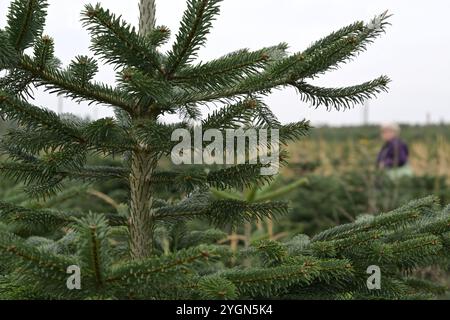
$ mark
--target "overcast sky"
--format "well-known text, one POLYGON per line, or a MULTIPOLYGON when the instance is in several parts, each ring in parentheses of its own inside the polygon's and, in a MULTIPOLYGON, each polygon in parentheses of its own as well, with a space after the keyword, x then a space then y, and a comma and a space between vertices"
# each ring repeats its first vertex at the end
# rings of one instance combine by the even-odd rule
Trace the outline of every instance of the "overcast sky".
MULTIPOLYGON (((215 23, 206 48, 201 51, 200 60, 207 60, 244 47, 254 49, 279 43, 283 41, 289 43, 291 52, 301 51, 314 41, 341 27, 360 19, 367 20, 388 9, 394 15, 391 19, 392 25, 385 36, 381 38, 356 60, 338 70, 325 75, 314 83, 326 86, 352 85, 386 74, 393 80, 390 92, 370 102, 369 120, 373 123, 392 121, 407 123, 425 123, 428 113, 432 122, 450 121, 450 29, 448 25, 450 10, 450 0, 366 0, 223 0, 221 15, 215 23)), ((85 3, 95 3, 88 0, 49 0, 50 5, 47 25, 45 33, 55 38, 57 55, 66 65, 77 54, 89 54, 89 37, 79 21, 80 13, 85 3)), ((271 107, 283 122, 290 122, 307 118, 317 124, 345 125, 361 123, 363 118, 361 106, 346 112, 316 110, 301 102, 294 90, 284 90, 275 93, 267 99, 271 107)), ((157 24, 168 26, 176 34, 180 19, 186 6, 185 0, 157 0, 157 24)), ((138 0, 104 0, 99 2, 116 13, 121 14, 129 22, 136 25, 138 18, 138 0)), ((107 107, 96 107, 76 104, 71 101, 64 101, 64 111, 98 118, 112 114, 107 107)), ((56 97, 38 93, 36 103, 57 111, 57 101, 56 97)), ((4 27, 9 0, 0 0, 0 28, 4 27)), ((114 80, 113 72, 104 67, 96 79, 109 82, 114 80)))

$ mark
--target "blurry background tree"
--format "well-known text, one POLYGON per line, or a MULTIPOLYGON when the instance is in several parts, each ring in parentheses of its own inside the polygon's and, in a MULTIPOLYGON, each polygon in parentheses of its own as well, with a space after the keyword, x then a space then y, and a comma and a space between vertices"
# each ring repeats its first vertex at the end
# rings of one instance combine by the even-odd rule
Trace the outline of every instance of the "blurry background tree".
MULTIPOLYGON (((252 186, 242 191, 234 190, 229 190, 225 191, 214 189, 210 190, 214 196, 219 199, 225 199, 243 201, 250 203, 263 203, 268 201, 281 200, 298 189, 302 186, 307 184, 309 180, 302 178, 283 186, 279 186, 279 181, 263 186, 252 186)), ((251 222, 246 223, 242 234, 238 234, 236 229, 230 236, 228 236, 225 242, 230 242, 231 250, 237 253, 239 241, 244 242, 244 247, 249 248, 253 240, 260 240, 264 239, 275 240, 279 240, 282 236, 286 236, 286 234, 276 235, 274 233, 274 221, 270 218, 268 218, 263 221, 256 221, 257 229, 257 239, 253 239, 253 223, 251 222)))

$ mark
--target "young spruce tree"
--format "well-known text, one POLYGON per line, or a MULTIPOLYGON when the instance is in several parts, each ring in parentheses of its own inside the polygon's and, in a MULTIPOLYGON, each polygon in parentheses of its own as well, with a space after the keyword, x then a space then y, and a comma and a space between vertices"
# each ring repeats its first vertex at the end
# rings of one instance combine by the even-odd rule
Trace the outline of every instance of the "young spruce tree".
POLYGON ((213 200, 208 191, 212 189, 241 189, 267 183, 271 177, 259 175, 263 164, 221 167, 208 170, 181 167, 177 172, 162 172, 157 165, 178 143, 171 141, 172 132, 180 127, 193 131, 192 120, 200 121, 204 131, 210 129, 263 128, 280 129, 280 143, 286 144, 307 134, 311 124, 307 121, 282 125, 262 101, 272 90, 290 87, 296 88, 301 99, 314 105, 337 109, 350 107, 387 90, 388 78, 384 76, 359 85, 343 88, 324 88, 311 85, 308 81, 353 59, 386 30, 388 16, 384 13, 368 23, 357 22, 341 29, 314 43, 304 51, 289 54, 285 43, 254 51, 243 49, 208 62, 196 62, 198 51, 205 43, 213 21, 219 13, 220 0, 189 0, 172 48, 166 53, 158 49, 171 38, 167 27, 154 25, 154 1, 141 1, 141 22, 139 31, 99 5, 87 5, 82 14, 82 23, 92 35, 91 49, 95 57, 76 56, 68 67, 63 67, 55 56, 52 38, 43 34, 47 7, 47 0, 13 0, 9 9, 6 28, 0 31, 0 111, 3 118, 15 121, 19 126, 2 139, 2 149, 10 158, 0 165, 1 172, 25 183, 27 192, 34 197, 46 199, 63 191, 66 181, 92 182, 111 179, 125 180, 129 188, 129 205, 118 213, 106 215, 90 213, 83 214, 21 206, 13 203, 0 202, 0 297, 64 299, 141 299, 330 298, 407 298, 435 292, 436 286, 408 277, 406 271, 440 262, 448 262, 450 221, 449 209, 441 210, 433 198, 420 200, 393 212, 365 219, 327 231, 311 239, 301 235, 286 243, 263 241, 238 254, 253 262, 245 268, 227 268, 229 249, 215 244, 224 235, 218 230, 194 231, 186 229, 185 222, 194 219, 208 220, 214 227, 235 226, 259 219, 275 218, 289 209, 284 202, 247 203, 239 200, 213 200), (82 103, 108 105, 116 111, 116 117, 85 122, 72 116, 60 115, 29 103, 34 86, 82 103), (94 81, 98 67, 96 58, 117 69, 117 86, 94 81), (372 265, 380 266, 383 275, 382 290, 368 290, 366 269, 372 265), (90 155, 124 158, 123 166, 110 167, 88 165, 90 155), (187 195, 181 202, 168 201, 159 196, 166 187, 187 195), (81 272, 81 288, 67 286, 68 276, 78 267, 81 272), (163 124, 161 116, 175 113, 187 120, 174 124, 163 124), (223 107, 202 120, 204 105, 216 103, 223 107), (162 230, 169 230, 170 236, 161 237, 162 230))

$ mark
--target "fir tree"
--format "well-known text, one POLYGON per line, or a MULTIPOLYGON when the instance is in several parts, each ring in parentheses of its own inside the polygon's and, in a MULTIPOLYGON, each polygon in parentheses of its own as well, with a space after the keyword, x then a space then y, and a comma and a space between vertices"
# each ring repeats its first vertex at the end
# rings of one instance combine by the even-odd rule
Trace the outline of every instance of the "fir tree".
POLYGON ((282 125, 261 99, 275 89, 295 87, 303 101, 328 108, 348 108, 386 91, 389 79, 384 76, 362 84, 345 88, 323 88, 310 85, 310 80, 353 59, 386 30, 388 14, 382 14, 368 23, 358 22, 343 28, 316 42, 302 52, 289 54, 285 43, 254 51, 244 49, 208 62, 197 62, 197 56, 219 12, 220 0, 190 0, 172 48, 165 53, 158 49, 170 39, 169 28, 154 26, 153 2, 140 1, 147 23, 141 23, 141 32, 99 5, 87 5, 82 14, 82 22, 92 36, 91 50, 97 58, 117 69, 117 87, 95 81, 99 63, 92 57, 78 56, 65 68, 55 56, 53 39, 43 34, 47 5, 46 0, 13 0, 7 18, 7 27, 0 31, 0 67, 4 73, 0 83, 0 111, 3 118, 16 121, 19 126, 3 138, 2 148, 9 158, 0 168, 5 175, 24 182, 30 195, 42 199, 58 195, 69 181, 95 182, 101 180, 118 179, 127 182, 129 189, 128 209, 108 215, 73 213, 0 202, 0 241, 1 263, 0 295, 4 297, 79 299, 155 299, 316 298, 406 298, 434 292, 440 288, 404 276, 405 272, 421 266, 448 261, 450 209, 441 210, 433 198, 420 200, 396 211, 335 228, 310 239, 300 236, 287 243, 261 241, 239 255, 253 260, 247 269, 227 269, 228 249, 215 244, 223 235, 220 230, 193 231, 186 228, 186 221, 202 218, 217 228, 227 225, 236 226, 259 219, 275 218, 289 209, 284 202, 249 203, 239 200, 215 200, 209 193, 209 189, 241 189, 267 183, 270 177, 259 175, 262 164, 233 166, 208 171, 195 169, 161 172, 157 164, 175 147, 170 135, 177 128, 193 129, 190 120, 200 121, 203 129, 252 128, 274 128, 280 130, 280 142, 285 144, 304 136, 311 129, 308 121, 282 125), (81 102, 108 105, 116 111, 116 117, 90 121, 60 115, 29 103, 34 87, 81 102), (378 265, 384 273, 382 290, 368 292, 366 270, 369 265, 378 265), (123 157, 123 166, 91 166, 88 161, 90 155, 123 157), (82 290, 69 290, 67 269, 78 265, 82 276, 82 290), (168 188, 187 195, 178 203, 161 198, 162 190, 168 188), (167 114, 180 114, 187 120, 174 124, 163 124, 161 117, 167 114), (211 102, 221 104, 222 108, 202 120, 203 107, 211 102))

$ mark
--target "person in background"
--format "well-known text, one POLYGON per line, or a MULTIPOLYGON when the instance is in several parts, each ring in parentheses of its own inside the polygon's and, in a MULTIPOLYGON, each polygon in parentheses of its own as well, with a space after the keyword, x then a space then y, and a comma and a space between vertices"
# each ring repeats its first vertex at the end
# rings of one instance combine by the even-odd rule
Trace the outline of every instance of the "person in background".
POLYGON ((385 143, 380 152, 377 159, 377 167, 381 170, 385 170, 391 179, 395 179, 407 176, 412 176, 413 173, 409 165, 409 149, 406 143, 400 139, 400 134, 401 130, 399 125, 395 123, 386 123, 381 126, 381 137, 385 143))

